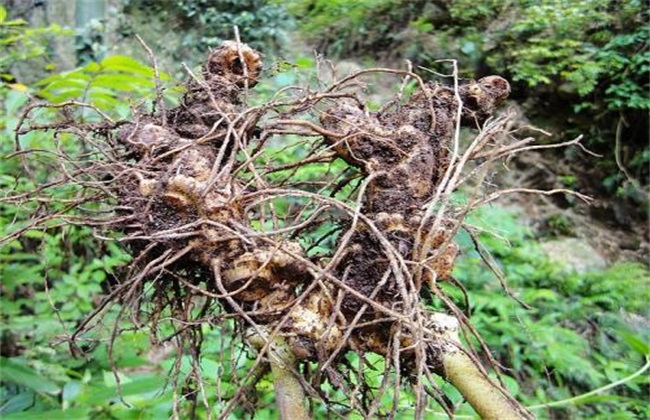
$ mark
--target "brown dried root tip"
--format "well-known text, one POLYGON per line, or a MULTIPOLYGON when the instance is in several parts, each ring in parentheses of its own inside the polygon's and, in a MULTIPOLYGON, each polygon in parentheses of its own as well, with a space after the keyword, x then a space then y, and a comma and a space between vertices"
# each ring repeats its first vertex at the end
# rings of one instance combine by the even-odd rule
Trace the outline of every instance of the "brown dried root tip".
POLYGON ((220 47, 211 52, 203 69, 203 75, 207 79, 214 75, 221 76, 240 87, 244 87, 248 80, 248 87, 253 87, 257 82, 262 69, 261 57, 260 53, 245 44, 234 41, 224 41, 220 47))
POLYGON ((438 332, 443 344, 440 349, 440 359, 446 379, 456 387, 479 415, 482 419, 533 419, 534 417, 528 410, 511 397, 502 389, 488 378, 481 370, 473 359, 468 356, 466 352, 462 350, 459 335, 459 324, 456 318, 442 313, 434 313, 431 318, 431 328, 438 332))
POLYGON ((459 247, 454 243, 450 243, 442 249, 434 251, 438 253, 434 259, 427 265, 436 273, 436 279, 439 281, 443 281, 451 276, 454 266, 455 260, 459 253, 459 247))
POLYGON ((166 191, 163 197, 165 203, 174 208, 180 210, 188 208, 195 200, 198 193, 198 186, 196 180, 193 178, 182 175, 178 175, 169 179, 166 191))
POLYGON ((153 195, 156 190, 158 186, 158 181, 154 179, 148 179, 140 176, 139 183, 139 190, 141 194, 145 197, 149 197, 153 195))
POLYGON ((498 76, 487 76, 461 88, 460 93, 463 98, 464 105, 463 116, 471 121, 477 118, 479 122, 484 120, 493 114, 497 107, 505 101, 509 95, 511 91, 510 85, 506 79, 498 76))
POLYGON ((343 335, 341 328, 335 323, 330 325, 329 318, 331 316, 332 306, 325 295, 321 292, 314 292, 309 297, 304 305, 296 306, 290 314, 291 329, 297 336, 289 339, 290 348, 294 355, 299 359, 314 358, 317 356, 316 351, 317 346, 321 351, 330 352, 340 346, 343 335))
POLYGON ((272 273, 268 263, 264 265, 264 260, 260 260, 259 256, 249 252, 244 254, 235 260, 231 269, 225 270, 223 274, 224 278, 224 284, 227 290, 231 291, 240 290, 236 295, 237 299, 245 301, 255 301, 260 299, 267 295, 272 288, 272 273))
POLYGON ((409 229, 405 225, 404 218, 401 214, 397 213, 393 213, 379 212, 375 217, 375 221, 378 226, 382 229, 386 231, 400 231, 409 232, 409 229))
POLYGON ((507 80, 499 76, 492 75, 484 77, 478 80, 478 84, 486 90, 491 94, 495 101, 495 105, 497 106, 503 102, 509 95, 511 91, 510 85, 507 80))

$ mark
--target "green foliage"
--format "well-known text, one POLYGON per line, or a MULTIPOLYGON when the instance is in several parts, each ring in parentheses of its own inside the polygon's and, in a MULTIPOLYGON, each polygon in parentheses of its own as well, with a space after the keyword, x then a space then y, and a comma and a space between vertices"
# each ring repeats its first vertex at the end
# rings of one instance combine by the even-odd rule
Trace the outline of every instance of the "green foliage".
MULTIPOLYGON (((636 263, 622 263, 606 270, 581 274, 572 272, 551 263, 526 229, 519 224, 516 213, 509 213, 500 208, 486 208, 471 216, 470 223, 488 228, 498 225, 498 237, 488 233, 480 234, 482 244, 493 257, 504 274, 510 289, 533 309, 525 310, 503 292, 495 276, 486 269, 466 234, 460 234, 458 239, 466 249, 455 269, 455 276, 469 291, 473 324, 502 363, 513 370, 505 373, 515 376, 521 388, 518 397, 530 404, 545 403, 581 394, 627 376, 643 365, 650 337, 640 318, 649 316, 647 303, 650 298, 650 273, 643 265, 636 263)), ((570 406, 554 412, 556 416, 578 418, 593 416, 635 418, 645 412, 644 396, 648 391, 649 380, 641 378, 611 391, 611 398, 570 406)), ((458 291, 445 285, 445 290, 462 301, 458 291)))
MULTIPOLYGON (((339 159, 333 161, 315 162, 309 165, 294 167, 296 163, 308 157, 313 150, 313 146, 302 137, 292 136, 282 136, 276 142, 282 146, 268 145, 255 163, 263 168, 268 163, 272 162, 271 167, 285 166, 286 170, 275 171, 265 175, 275 184, 285 184, 291 180, 292 186, 296 186, 295 181, 299 182, 302 190, 320 194, 327 197, 334 197, 354 207, 354 202, 350 199, 359 184, 355 171, 350 169, 346 163, 339 159)), ((271 230, 295 224, 296 220, 305 221, 314 215, 314 208, 318 207, 318 203, 305 197, 281 197, 273 200, 269 203, 277 217, 276 226, 269 220, 265 223, 258 220, 253 221, 252 225, 258 230, 271 230)), ((331 251, 335 244, 340 226, 331 220, 331 216, 325 213, 300 232, 300 236, 296 238, 307 251, 310 256, 331 251)))
POLYGON ((647 41, 650 35, 650 28, 646 25, 631 33, 616 35, 601 49, 596 52, 596 60, 603 63, 605 77, 611 82, 605 91, 608 110, 623 110, 627 108, 646 110, 650 108, 650 101, 647 94, 647 82, 650 71, 650 52, 647 46, 647 41))
POLYGON ((598 87, 605 95, 604 100, 608 110, 637 109, 650 109, 650 101, 647 96, 647 82, 650 71, 650 52, 645 44, 650 30, 645 23, 643 2, 637 1, 626 2, 613 10, 611 0, 565 2, 561 0, 540 2, 527 0, 506 3, 495 1, 474 2, 465 0, 455 0, 448 3, 445 10, 439 7, 424 8, 420 13, 413 13, 411 2, 402 2, 394 0, 372 0, 356 2, 307 1, 293 0, 287 9, 295 15, 303 17, 300 28, 315 40, 324 41, 329 53, 353 53, 376 54, 380 51, 363 50, 381 40, 399 49, 402 44, 419 40, 406 37, 410 28, 418 34, 444 40, 449 34, 456 38, 455 42, 433 42, 434 51, 420 51, 418 57, 411 57, 421 62, 429 57, 441 58, 454 57, 466 66, 484 60, 497 72, 511 74, 512 80, 522 81, 531 86, 558 84, 582 97, 586 97, 598 87), (365 37, 366 41, 356 40, 365 37))
POLYGON ((584 134, 587 147, 604 155, 595 174, 588 175, 591 184, 597 179, 610 179, 609 187, 595 185, 611 194, 624 187, 625 177, 616 175, 619 171, 614 155, 616 127, 621 117, 625 123, 621 147, 626 150, 624 164, 637 180, 635 190, 624 196, 635 205, 648 203, 631 198, 646 195, 650 175, 645 157, 648 150, 647 140, 650 80, 649 16, 646 2, 638 0, 619 2, 611 0, 579 1, 552 0, 480 1, 462 0, 428 2, 391 0, 379 0, 355 2, 294 0, 288 9, 298 18, 301 30, 326 53, 360 57, 405 58, 435 70, 441 65, 436 59, 457 58, 462 75, 480 76, 490 73, 499 74, 514 82, 513 97, 534 99, 528 117, 555 121, 554 131, 566 131, 566 136, 584 134))
MULTIPOLYGON (((51 40, 59 36, 70 35, 71 31, 63 29, 59 26, 54 24, 43 28, 31 28, 27 26, 27 22, 23 20, 7 20, 7 10, 0 4, 0 45, 2 49, 2 54, 0 54, 0 81, 5 82, 12 82, 11 67, 14 63, 21 62, 32 62, 38 58, 47 58, 51 56, 51 40)), ((49 64, 45 67, 52 68, 49 64)))
MULTIPOLYGON (((209 48, 219 46, 223 40, 234 39, 234 26, 238 27, 242 41, 259 50, 268 53, 282 51, 288 42, 288 32, 292 27, 293 23, 282 7, 265 0, 177 0, 165 2, 154 0, 125 0, 125 13, 130 16, 146 11, 146 20, 150 19, 152 14, 176 25, 182 36, 181 45, 202 57, 209 48)), ((139 32, 137 28, 125 23, 121 31, 125 34, 139 32)))
MULTIPOLYGON (((90 229, 71 226, 61 227, 54 218, 49 229, 27 230, 21 237, 0 246, 0 273, 2 292, 0 307, 2 354, 0 368, 4 385, 0 390, 0 415, 4 418, 33 418, 34 412, 55 418, 73 418, 88 412, 89 408, 62 412, 69 404, 70 390, 84 375, 84 361, 71 359, 63 344, 53 345, 69 335, 81 319, 95 308, 106 284, 113 279, 113 273, 128 260, 128 256, 113 242, 99 243, 90 229), (34 410, 25 416, 15 414, 27 409, 34 410), (63 397, 63 406, 58 402, 63 397)), ((0 92, 6 99, 6 112, 0 119, 0 154, 4 156, 13 150, 12 131, 16 125, 19 113, 27 100, 27 94, 21 90, 10 90, 6 87, 0 87, 0 92)), ((24 173, 18 159, 3 159, 0 163, 0 190, 3 197, 11 193, 32 191, 35 183, 24 173)), ((0 202, 0 237, 28 226, 29 219, 35 209, 32 204, 18 205, 0 202)), ((30 135, 26 145, 35 149, 52 150, 55 146, 55 140, 49 135, 30 135)), ((53 192, 53 198, 69 197, 75 189, 62 188, 53 192)), ((54 212, 63 208, 62 204, 49 203, 42 208, 54 212)), ((37 122, 48 123, 50 115, 44 112, 37 122)), ((37 178, 46 179, 53 175, 44 172, 34 174, 37 178)), ((42 162, 47 169, 47 154, 42 162)))
MULTIPOLYGON (((520 0, 513 2, 456 0, 428 7, 418 3, 418 13, 414 13, 414 3, 395 0, 371 0, 355 2, 295 0, 289 3, 288 10, 301 19, 300 28, 312 39, 320 42, 330 53, 339 54, 361 53, 368 55, 381 55, 381 51, 364 48, 380 45, 380 41, 394 48, 409 50, 408 43, 418 43, 423 35, 432 38, 427 48, 410 57, 425 64, 429 58, 457 58, 467 71, 475 71, 470 67, 484 61, 496 72, 508 75, 515 81, 521 81, 532 87, 553 84, 586 99, 597 89, 607 109, 613 111, 628 109, 650 109, 650 100, 647 95, 650 70, 650 52, 646 43, 650 32, 643 1, 631 1, 620 4, 607 0, 567 2, 563 0, 538 1, 520 0), (418 36, 412 37, 409 30, 414 30, 418 36)), ((578 103, 578 109, 586 107, 585 103, 578 103)))
POLYGON ((383 48, 390 46, 398 40, 396 30, 401 26, 411 24, 415 30, 425 31, 432 27, 427 22, 415 19, 424 2, 419 1, 411 2, 404 2, 397 0, 363 0, 359 1, 331 0, 317 0, 313 1, 299 0, 280 2, 286 6, 289 12, 298 19, 301 32, 306 36, 309 41, 318 45, 319 52, 337 55, 346 55, 352 53, 358 53, 370 55, 381 52, 383 48))
MULTIPOLYGON (((39 81, 35 85, 41 88, 38 94, 52 103, 60 103, 70 100, 78 100, 84 102, 91 103, 109 115, 115 117, 126 117, 131 111, 128 104, 124 99, 130 97, 133 101, 145 99, 152 99, 155 85, 153 78, 153 69, 129 57, 121 56, 110 56, 99 62, 92 62, 84 66, 71 71, 57 74, 39 81)), ((161 73, 161 81, 168 81, 170 77, 161 73)), ((173 98, 173 90, 172 95, 167 98, 173 98)))
MULTIPOLYGON (((128 329, 110 342, 112 324, 121 308, 117 305, 105 310, 103 323, 84 336, 88 359, 70 357, 66 341, 84 317, 98 308, 103 297, 119 278, 119 270, 130 258, 115 242, 97 241, 91 229, 60 225, 61 220, 53 219, 48 228, 27 230, 20 238, 6 243, 0 249, 0 277, 2 281, 2 295, 0 305, 2 347, 0 399, 0 415, 4 418, 29 418, 47 416, 54 418, 167 418, 172 411, 174 385, 166 382, 170 372, 179 371, 179 387, 194 375, 203 375, 204 391, 196 390, 197 399, 206 400, 218 413, 218 398, 230 399, 237 387, 233 380, 237 371, 229 371, 226 362, 242 352, 242 344, 229 342, 235 325, 224 320, 216 330, 207 324, 202 332, 205 343, 197 374, 195 357, 180 354, 180 366, 175 363, 176 353, 163 346, 153 347, 149 337, 152 332, 144 328, 131 332, 129 320, 121 320, 121 327, 128 329), (161 353, 159 364, 150 362, 151 352, 161 353), (113 369, 119 369, 119 385, 113 373, 113 369)), ((142 102, 155 96, 152 69, 128 57, 112 56, 68 72, 54 75, 29 86, 0 85, 6 112, 0 116, 0 154, 5 155, 13 151, 13 132, 31 94, 53 103, 81 101, 93 104, 98 110, 87 109, 75 117, 90 121, 96 120, 100 111, 116 119, 126 117, 134 106, 141 112, 149 112, 142 102)), ((56 179, 60 169, 47 151, 80 151, 80 140, 63 134, 56 138, 46 132, 36 132, 21 136, 21 147, 44 151, 28 177, 19 159, 0 160, 0 188, 2 196, 34 190, 36 183, 56 179)), ((35 203, 14 204, 0 201, 0 238, 27 227, 30 217, 38 207, 35 203)), ((262 159, 283 158, 288 165, 309 151, 305 143, 271 149, 262 159)), ((316 182, 341 171, 343 165, 338 161, 336 165, 317 165, 299 175, 307 182, 316 182)), ((258 403, 259 408, 275 414, 271 382, 260 383, 260 392, 266 391, 258 403)), ((32 110, 32 124, 56 123, 57 114, 49 109, 32 110)), ((278 213, 285 217, 295 216, 301 201, 275 202, 278 213)), ((271 83, 279 85, 294 77, 293 64, 278 73, 271 83)), ((52 198, 69 198, 77 192, 74 187, 52 188, 52 198)), ((250 358, 238 356, 236 370, 250 369, 250 358)), ((53 203, 41 204, 43 212, 56 213, 63 205, 53 203)), ((176 332, 172 323, 160 326, 159 334, 173 336, 176 332)), ((189 415, 192 403, 182 400, 178 409, 181 416, 189 415)), ((311 66, 311 61, 303 58, 296 67, 311 66)), ((245 406, 236 410, 238 417, 246 414, 245 406)), ((177 92, 172 91, 166 98, 174 101, 177 92)), ((273 86, 266 86, 269 93, 275 90, 273 86)), ((268 176, 287 176, 279 172, 268 176)), ((172 313, 162 314, 172 320, 172 313)))
POLYGON ((341 53, 346 48, 350 48, 349 44, 353 44, 368 31, 367 26, 376 22, 366 21, 367 15, 375 8, 385 6, 387 2, 380 0, 368 0, 352 2, 343 0, 336 1, 324 1, 308 2, 296 1, 288 2, 288 8, 291 13, 298 17, 300 16, 304 18, 301 23, 301 30, 310 36, 312 40, 320 41, 321 36, 326 38, 329 44, 329 50, 335 53, 341 53), (321 31, 326 28, 331 31, 332 38, 321 31))
POLYGON ((85 26, 76 29, 75 46, 78 65, 87 64, 93 61, 100 61, 100 59, 106 55, 106 50, 107 48, 104 42, 103 35, 106 29, 104 24, 100 20, 92 19, 85 26))
MULTIPOLYGON (((612 10, 612 2, 608 0, 567 2, 558 0, 546 2, 529 4, 520 1, 518 17, 509 28, 492 32, 496 39, 496 47, 487 51, 486 60, 494 69, 501 70, 504 62, 514 81, 523 81, 531 86, 557 84, 567 92, 573 92, 591 102, 590 94, 597 88, 604 93, 604 101, 608 110, 618 111, 626 109, 650 109, 650 100, 647 96, 648 78, 650 71, 650 52, 645 43, 650 33, 645 21, 643 2, 631 1, 612 10)), ((585 107, 584 103, 577 103, 578 109, 585 107)))
MULTIPOLYGON (((43 229, 29 229, 30 218, 39 212, 57 214, 66 204, 56 200, 73 197, 78 188, 62 186, 51 190, 52 202, 15 204, 7 201, 0 201, 0 238, 26 228, 20 238, 4 242, 0 248, 0 275, 1 283, 0 320, 2 386, 0 390, 0 417, 5 418, 86 418, 91 415, 102 417, 129 418, 139 415, 157 418, 170 412, 171 390, 165 388, 164 376, 153 368, 144 356, 150 346, 148 336, 126 333, 118 339, 127 351, 116 352, 113 362, 109 356, 107 338, 111 332, 100 328, 101 334, 89 337, 82 350, 95 350, 89 360, 70 357, 66 342, 81 320, 97 308, 109 285, 115 282, 118 271, 131 258, 115 242, 99 241, 91 229, 66 224, 53 217, 43 229), (122 374, 120 392, 111 370, 113 363, 121 367, 144 369, 149 373, 135 372, 122 374), (118 394, 131 405, 112 404, 121 400, 118 394)), ((154 97, 152 69, 126 57, 109 57, 98 63, 92 63, 70 72, 54 75, 32 85, 0 84, 0 94, 4 100, 4 111, 0 116, 0 191, 1 197, 34 190, 36 183, 56 180, 61 170, 49 152, 78 152, 83 147, 79 140, 64 134, 56 138, 49 132, 34 132, 21 137, 21 147, 44 151, 39 156, 39 165, 26 169, 19 159, 3 158, 14 150, 13 132, 30 97, 36 95, 55 104, 71 100, 91 102, 102 111, 117 118, 129 112, 128 95, 137 100, 154 97)), ((40 42, 42 34, 54 32, 28 29, 21 23, 14 32, 2 31, 0 43, 17 49, 14 39, 20 40, 20 46, 40 42)), ((51 124, 57 121, 53 111, 45 109, 32 110, 32 124, 51 124)), ((40 49, 33 53, 5 55, 7 68, 45 54, 40 49)), ((88 122, 97 118, 96 111, 86 110, 83 116, 88 122)), ((108 310, 107 320, 115 318, 116 307, 108 310)), ((101 209, 100 205, 87 204, 88 209, 101 209)))
POLYGON ((573 231, 574 226, 572 221, 563 214, 561 213, 557 213, 549 216, 545 221, 545 234, 548 234, 550 236, 573 236, 574 232, 573 231))

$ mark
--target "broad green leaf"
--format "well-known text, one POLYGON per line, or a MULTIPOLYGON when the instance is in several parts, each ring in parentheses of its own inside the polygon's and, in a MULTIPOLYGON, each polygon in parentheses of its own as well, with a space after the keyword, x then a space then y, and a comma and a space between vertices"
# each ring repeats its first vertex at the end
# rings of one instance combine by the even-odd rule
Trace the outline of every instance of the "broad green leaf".
POLYGON ((102 70, 102 66, 98 63, 96 62, 92 62, 87 65, 84 68, 85 71, 93 73, 98 72, 102 70))
POLYGON ((36 254, 17 252, 6 255, 0 255, 0 261, 31 261, 36 262, 43 258, 36 254))
POLYGON ((29 96, 24 92, 16 90, 8 92, 5 98, 5 110, 8 115, 13 114, 18 114, 20 108, 29 100, 29 96))
POLYGON ((0 357, 0 376, 2 380, 26 387, 40 393, 56 394, 60 391, 60 387, 54 382, 44 377, 31 368, 18 363, 11 359, 0 357))
POLYGON ((149 77, 153 77, 153 69, 143 64, 132 58, 124 56, 110 56, 102 60, 100 64, 105 71, 121 71, 127 73, 138 74, 149 77))
POLYGON ((314 65, 314 61, 312 58, 308 57, 300 57, 295 60, 295 65, 299 67, 300 68, 312 68, 314 65))
POLYGON ((76 398, 82 391, 84 387, 81 382, 76 380, 72 380, 64 384, 62 395, 62 399, 64 402, 68 402, 76 398))
POLYGON ((91 80, 91 76, 84 73, 82 69, 78 69, 73 71, 68 72, 54 75, 47 78, 42 79, 35 84, 41 86, 47 86, 46 90, 52 86, 56 86, 61 85, 65 86, 69 84, 76 83, 80 83, 87 82, 91 80))
MULTIPOLYGON (((114 373, 110 371, 103 371, 103 382, 106 387, 115 388, 117 385, 117 381, 116 377, 114 373)), ((117 375, 119 379, 121 385, 123 386, 134 381, 124 374, 118 372, 117 375)))
POLYGON ((38 420, 42 419, 51 420, 84 420, 89 418, 90 414, 90 408, 86 407, 81 407, 79 408, 75 408, 64 410, 63 409, 43 411, 36 411, 29 410, 18 413, 14 413, 7 416, 3 416, 3 420, 23 420, 21 419, 30 420, 38 420))
POLYGON ((128 92, 135 90, 152 88, 155 86, 153 81, 149 78, 145 78, 122 73, 105 73, 97 76, 92 82, 92 87, 99 87, 128 92))
POLYGON ((29 408, 34 405, 35 394, 31 391, 27 391, 14 396, 3 402, 2 406, 0 408, 0 416, 4 418, 7 414, 15 412, 19 412, 29 408))
POLYGON ((0 25, 3 26, 7 26, 9 27, 14 26, 18 26, 27 25, 25 24, 29 23, 22 19, 19 19, 15 20, 3 22, 0 22, 0 25))
POLYGON ((165 378, 156 376, 149 376, 133 379, 132 383, 122 384, 120 395, 116 387, 110 387, 102 386, 98 387, 94 386, 87 387, 85 391, 78 398, 78 402, 90 405, 95 405, 107 403, 110 400, 119 398, 120 396, 125 397, 142 394, 146 394, 162 390, 166 383, 165 378))
POLYGON ((650 346, 635 334, 630 333, 622 331, 619 331, 618 333, 632 349, 644 355, 650 355, 650 346))

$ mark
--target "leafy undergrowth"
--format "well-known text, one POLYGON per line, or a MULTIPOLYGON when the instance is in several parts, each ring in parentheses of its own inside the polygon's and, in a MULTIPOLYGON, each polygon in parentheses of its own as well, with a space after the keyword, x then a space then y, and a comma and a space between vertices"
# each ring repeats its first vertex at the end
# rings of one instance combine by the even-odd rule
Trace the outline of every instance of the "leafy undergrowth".
MULTIPOLYGON (((643 265, 635 263, 620 263, 605 270, 579 274, 551 263, 528 228, 522 224, 515 213, 499 207, 483 208, 469 219, 471 223, 491 230, 480 235, 482 245, 492 256, 503 273, 511 292, 533 308, 524 309, 504 292, 494 274, 487 270, 468 235, 461 233, 458 239, 466 251, 454 270, 456 278, 468 289, 473 324, 481 333, 497 359, 506 367, 505 374, 517 380, 505 381, 507 385, 520 384, 511 391, 528 406, 563 400, 601 387, 632 374, 643 366, 650 352, 648 346, 648 303, 650 296, 649 273, 643 265)), ((540 408, 535 412, 539 417, 562 418, 648 418, 650 414, 645 399, 650 381, 644 376, 596 396, 577 400, 549 409, 540 408)), ((457 291, 447 286, 448 292, 463 302, 457 291)))

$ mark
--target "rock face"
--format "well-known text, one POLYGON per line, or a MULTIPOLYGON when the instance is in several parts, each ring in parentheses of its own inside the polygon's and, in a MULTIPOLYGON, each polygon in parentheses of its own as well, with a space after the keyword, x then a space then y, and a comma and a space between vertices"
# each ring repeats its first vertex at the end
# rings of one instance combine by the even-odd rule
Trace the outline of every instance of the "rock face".
POLYGON ((587 241, 575 238, 564 238, 541 243, 542 248, 550 260, 559 266, 576 273, 585 273, 605 269, 607 265, 605 258, 599 254, 597 250, 590 245, 587 241))

